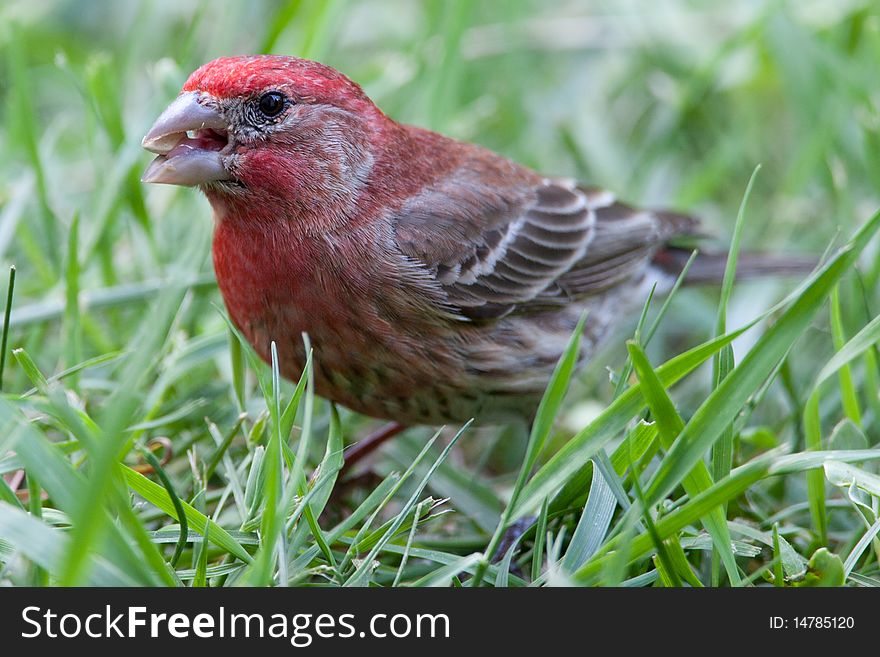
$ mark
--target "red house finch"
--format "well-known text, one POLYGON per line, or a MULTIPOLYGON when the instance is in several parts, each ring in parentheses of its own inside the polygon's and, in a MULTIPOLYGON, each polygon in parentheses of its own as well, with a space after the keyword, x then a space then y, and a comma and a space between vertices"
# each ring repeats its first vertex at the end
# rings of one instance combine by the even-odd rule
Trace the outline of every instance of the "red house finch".
MULTIPOLYGON (((158 154, 143 176, 145 182, 198 186, 208 197, 215 214, 213 257, 217 280, 232 320, 264 359, 269 359, 271 340, 277 343, 282 375, 296 379, 305 363, 301 332, 309 333, 314 349, 316 392, 359 412, 408 424, 435 424, 531 415, 564 348, 584 309, 589 312, 582 343, 583 359, 633 305, 640 305, 654 280, 671 281, 682 264, 680 253, 667 247, 669 239, 694 234, 697 222, 679 214, 632 209, 606 191, 539 174, 483 148, 395 122, 380 111, 357 84, 329 66, 292 57, 252 56, 217 59, 197 69, 143 140, 144 147, 158 154)), ((724 259, 706 258, 693 266, 695 279, 719 277, 724 259)))

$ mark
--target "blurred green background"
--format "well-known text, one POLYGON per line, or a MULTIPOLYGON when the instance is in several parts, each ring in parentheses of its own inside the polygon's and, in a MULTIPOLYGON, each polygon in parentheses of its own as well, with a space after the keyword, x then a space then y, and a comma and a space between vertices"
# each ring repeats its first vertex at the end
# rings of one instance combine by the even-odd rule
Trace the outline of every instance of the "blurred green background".
MULTIPOLYGON (((23 347, 46 377, 87 362, 64 377, 71 403, 98 413, 126 384, 116 367, 118 358, 143 346, 152 317, 144 313, 156 294, 182 284, 189 288, 167 339, 157 341, 145 381, 132 382, 144 438, 168 436, 176 447, 169 469, 178 478, 188 474, 186 450, 208 441, 204 418, 228 428, 239 414, 230 392, 229 343, 210 266, 210 207, 194 189, 144 188, 138 177, 152 157, 140 148, 141 137, 195 67, 218 56, 272 51, 318 59, 358 81, 390 116, 482 144, 549 175, 570 176, 611 189, 628 202, 686 210, 702 217, 714 246, 726 249, 747 181, 757 164, 763 165, 748 204, 744 249, 820 253, 841 242, 880 205, 880 95, 876 79, 880 54, 880 13, 872 0, 718 0, 449 1, 351 0, 272 2, 7 0, 0 5, 0 290, 9 264, 18 268, 9 347, 23 347)), ((796 440, 799 421, 790 404, 834 350, 824 321, 806 333, 783 378, 765 397, 753 420, 779 429, 779 440, 796 440)), ((484 432, 450 457, 485 474, 486 489, 467 491, 448 473, 438 488, 473 516, 486 512, 479 499, 491 486, 509 484, 523 449, 495 449, 511 436, 484 432)), ((710 336, 717 312, 717 290, 689 290, 679 295, 648 353, 659 362, 710 336)), ((580 429, 612 395, 605 367, 620 368, 634 321, 590 368, 563 423, 562 433, 580 429)), ((843 289, 845 335, 851 335, 876 313, 878 264, 869 265, 843 289)), ((738 285, 729 309, 728 326, 738 326, 768 307, 796 283, 773 280, 738 285)), ((425 437, 415 432, 389 449, 377 466, 380 473, 409 464, 425 437)), ((34 377, 11 359, 0 382, 5 393, 29 390, 34 377)), ((704 398, 708 376, 688 378, 677 397, 685 413, 704 398)), ((346 440, 352 440, 377 423, 343 413, 346 440)), ((803 484, 796 482, 764 509, 803 498, 803 484)), ((319 404, 317 429, 327 430, 327 406, 319 404)), ((255 394, 249 400, 258 415, 265 402, 255 394)), ((738 354, 751 343, 737 342, 738 354)))

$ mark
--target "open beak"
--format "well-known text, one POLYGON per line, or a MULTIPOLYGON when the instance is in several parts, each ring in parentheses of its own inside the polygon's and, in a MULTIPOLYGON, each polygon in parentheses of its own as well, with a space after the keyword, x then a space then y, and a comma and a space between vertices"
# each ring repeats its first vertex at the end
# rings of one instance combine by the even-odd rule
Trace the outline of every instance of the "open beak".
POLYGON ((143 139, 142 147, 158 155, 145 170, 141 180, 146 183, 160 183, 193 186, 232 178, 223 163, 224 150, 228 145, 227 124, 216 110, 200 103, 200 95, 196 92, 185 92, 178 96, 159 117, 143 139))

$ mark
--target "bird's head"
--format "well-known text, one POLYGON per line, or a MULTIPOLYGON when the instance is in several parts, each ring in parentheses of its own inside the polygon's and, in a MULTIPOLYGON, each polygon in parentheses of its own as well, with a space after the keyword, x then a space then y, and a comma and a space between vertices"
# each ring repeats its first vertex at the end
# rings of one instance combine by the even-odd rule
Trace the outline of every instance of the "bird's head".
POLYGON ((158 154, 143 175, 143 182, 199 186, 211 197, 254 194, 272 195, 283 189, 285 197, 315 193, 349 196, 368 174, 372 161, 369 138, 388 121, 356 83, 332 68, 313 61, 281 56, 242 56, 217 59, 200 67, 189 77, 178 97, 166 108, 143 139, 143 148, 158 154))

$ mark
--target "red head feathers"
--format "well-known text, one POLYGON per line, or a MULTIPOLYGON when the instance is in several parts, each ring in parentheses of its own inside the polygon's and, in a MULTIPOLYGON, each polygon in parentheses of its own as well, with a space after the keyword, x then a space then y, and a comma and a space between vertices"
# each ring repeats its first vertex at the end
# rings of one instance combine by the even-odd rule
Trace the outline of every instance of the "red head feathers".
POLYGON ((297 99, 312 103, 327 103, 353 110, 360 110, 373 105, 358 84, 334 69, 317 62, 288 56, 262 55, 221 58, 208 62, 193 72, 183 87, 183 91, 198 91, 207 93, 219 100, 261 93, 269 89, 277 89, 285 92, 297 99))

